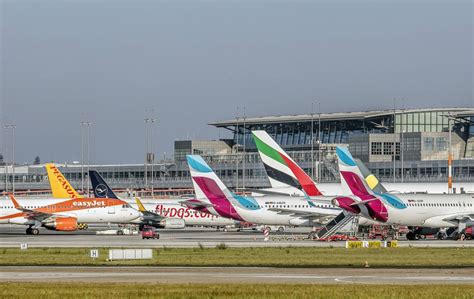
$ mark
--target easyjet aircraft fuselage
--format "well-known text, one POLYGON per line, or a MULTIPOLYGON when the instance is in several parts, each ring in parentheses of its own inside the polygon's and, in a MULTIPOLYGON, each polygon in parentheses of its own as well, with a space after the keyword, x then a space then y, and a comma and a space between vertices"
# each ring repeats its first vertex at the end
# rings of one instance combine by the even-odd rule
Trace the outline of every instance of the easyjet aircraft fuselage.
POLYGON ((63 231, 72 231, 82 227, 81 224, 84 225, 92 223, 126 223, 140 217, 140 213, 124 201, 113 199, 86 198, 74 199, 28 199, 12 200, 4 198, 0 200, 0 223, 6 223, 24 225, 30 226, 27 230, 27 234, 38 234, 37 227, 45 227, 49 229, 63 231))

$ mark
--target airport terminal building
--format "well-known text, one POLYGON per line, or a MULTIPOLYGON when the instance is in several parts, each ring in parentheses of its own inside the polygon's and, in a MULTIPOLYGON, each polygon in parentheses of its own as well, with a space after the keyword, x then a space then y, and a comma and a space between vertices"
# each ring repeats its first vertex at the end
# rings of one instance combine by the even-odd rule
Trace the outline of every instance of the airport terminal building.
MULTIPOLYGON (((114 165, 93 165, 89 167, 101 172, 114 188, 135 189, 152 188, 188 192, 192 186, 185 156, 189 154, 200 154, 230 187, 268 187, 269 184, 251 135, 251 130, 265 130, 318 182, 335 182, 339 180, 335 155, 335 147, 339 145, 348 146, 353 155, 365 162, 369 169, 383 181, 407 182, 412 181, 440 182, 447 181, 448 165, 448 153, 451 144, 453 160, 453 181, 474 181, 474 108, 424 108, 415 109, 295 115, 238 118, 209 124, 230 133, 231 138, 219 140, 195 140, 175 141, 175 152, 172 160, 155 162, 153 166, 144 164, 114 165)), ((44 166, 17 166, 15 170, 15 189, 20 190, 49 189, 44 166)), ((80 188, 82 183, 81 174, 81 165, 58 165, 75 187, 80 188)), ((11 190, 13 177, 11 167, 0 166, 0 189, 11 190)))

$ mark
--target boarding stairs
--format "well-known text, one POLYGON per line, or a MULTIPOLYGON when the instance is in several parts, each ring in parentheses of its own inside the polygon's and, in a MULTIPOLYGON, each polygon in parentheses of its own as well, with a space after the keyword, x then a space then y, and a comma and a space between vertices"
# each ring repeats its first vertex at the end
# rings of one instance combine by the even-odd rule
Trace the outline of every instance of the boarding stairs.
POLYGON ((332 220, 327 224, 320 230, 315 234, 316 239, 324 239, 329 237, 333 235, 352 221, 352 226, 358 226, 358 217, 351 215, 346 212, 342 212, 339 214, 332 220))

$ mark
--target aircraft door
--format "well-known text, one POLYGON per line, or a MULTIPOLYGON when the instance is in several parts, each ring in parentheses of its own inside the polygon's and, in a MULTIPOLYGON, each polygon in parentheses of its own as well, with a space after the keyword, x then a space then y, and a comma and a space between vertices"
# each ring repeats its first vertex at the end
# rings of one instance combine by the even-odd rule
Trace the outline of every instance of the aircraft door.
POLYGON ((111 204, 113 203, 110 201, 109 200, 108 210, 108 214, 115 214, 115 206, 111 204))

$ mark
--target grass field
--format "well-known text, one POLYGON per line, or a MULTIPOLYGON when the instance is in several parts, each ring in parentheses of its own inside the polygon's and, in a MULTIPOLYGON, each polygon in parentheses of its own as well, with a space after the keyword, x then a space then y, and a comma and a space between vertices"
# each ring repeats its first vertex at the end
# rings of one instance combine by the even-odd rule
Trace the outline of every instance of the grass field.
POLYGON ((121 261, 107 261, 108 249, 100 249, 100 255, 98 259, 94 260, 89 257, 90 249, 84 248, 31 248, 24 250, 13 248, 0 248, 0 266, 11 265, 105 265, 176 266, 256 266, 291 267, 364 267, 366 260, 371 267, 410 268, 468 267, 474 267, 474 248, 394 248, 370 249, 319 248, 224 248, 190 248, 154 249, 154 256, 153 260, 121 261))
POLYGON ((414 298, 418 299, 423 298, 472 298, 474 291, 474 285, 445 285, 441 286, 433 285, 310 285, 286 285, 244 284, 197 285, 179 284, 120 284, 92 283, 0 283, 0 298, 25 298, 27 294, 35 298, 158 298, 264 298, 385 298, 414 298))

